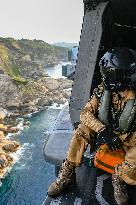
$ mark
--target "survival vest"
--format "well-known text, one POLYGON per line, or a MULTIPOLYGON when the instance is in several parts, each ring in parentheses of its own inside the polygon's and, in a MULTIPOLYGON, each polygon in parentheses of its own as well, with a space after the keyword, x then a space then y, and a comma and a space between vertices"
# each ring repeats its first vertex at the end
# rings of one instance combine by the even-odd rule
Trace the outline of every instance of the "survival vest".
MULTIPOLYGON (((113 172, 114 174, 115 167, 123 162, 125 157, 125 151, 122 149, 115 150, 111 150, 107 147, 109 146, 105 144, 103 145, 101 145, 97 151, 94 157, 94 163, 95 167, 96 167, 112 174, 113 172)), ((132 129, 135 125, 136 107, 136 99, 131 99, 127 101, 119 117, 118 122, 118 133, 122 134, 125 133, 131 132, 132 129)), ((98 118, 103 124, 107 125, 110 123, 111 115, 110 117, 111 101, 111 95, 110 91, 106 90, 105 90, 100 100, 101 103, 99 107, 98 118)))
MULTIPOLYGON (((133 126, 134 120, 135 122, 136 112, 136 99, 129 99, 126 103, 118 120, 119 122, 118 132, 122 133, 121 134, 129 132, 133 126)), ((110 119, 111 99, 111 94, 109 90, 105 90, 102 97, 101 98, 101 102, 99 107, 98 118, 102 123, 106 125, 110 123, 110 119)))

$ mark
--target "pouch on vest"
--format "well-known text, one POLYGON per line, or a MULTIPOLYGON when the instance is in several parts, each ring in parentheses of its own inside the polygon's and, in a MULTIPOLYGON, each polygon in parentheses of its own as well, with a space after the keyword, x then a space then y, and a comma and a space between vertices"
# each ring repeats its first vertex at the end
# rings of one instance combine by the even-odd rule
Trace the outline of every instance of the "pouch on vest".
POLYGON ((94 157, 94 166, 107 172, 112 174, 113 172, 114 174, 115 167, 119 164, 120 164, 124 161, 125 157, 125 153, 123 149, 114 150, 110 150, 108 146, 109 145, 103 144, 105 145, 101 145, 97 151, 94 157))

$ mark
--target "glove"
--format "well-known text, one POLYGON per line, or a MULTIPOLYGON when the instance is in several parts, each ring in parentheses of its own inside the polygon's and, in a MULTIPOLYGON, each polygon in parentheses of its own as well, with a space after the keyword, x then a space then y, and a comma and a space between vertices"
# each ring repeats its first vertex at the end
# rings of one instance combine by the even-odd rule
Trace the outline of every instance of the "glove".
POLYGON ((108 127, 106 128, 99 133, 98 133, 96 141, 96 145, 99 146, 102 144, 107 144, 111 150, 115 150, 122 147, 122 143, 118 136, 108 127))

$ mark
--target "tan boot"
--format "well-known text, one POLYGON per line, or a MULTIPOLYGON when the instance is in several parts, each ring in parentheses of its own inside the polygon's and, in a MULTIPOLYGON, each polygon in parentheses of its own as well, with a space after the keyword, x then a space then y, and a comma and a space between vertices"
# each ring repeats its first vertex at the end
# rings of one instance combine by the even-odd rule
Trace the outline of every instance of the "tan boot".
POLYGON ((128 205, 128 196, 126 183, 115 174, 113 174, 112 177, 112 182, 114 190, 114 197, 118 205, 128 205))
POLYGON ((60 195, 64 190, 65 189, 70 185, 76 182, 75 166, 74 166, 66 159, 64 163, 63 162, 62 167, 59 173, 57 180, 51 184, 48 190, 48 195, 52 197, 54 197, 60 195))

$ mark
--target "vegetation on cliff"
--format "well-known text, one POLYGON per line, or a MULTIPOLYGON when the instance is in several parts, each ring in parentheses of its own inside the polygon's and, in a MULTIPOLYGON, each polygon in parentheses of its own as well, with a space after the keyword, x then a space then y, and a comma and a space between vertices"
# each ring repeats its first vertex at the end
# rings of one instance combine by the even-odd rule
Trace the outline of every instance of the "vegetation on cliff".
MULTIPOLYGON (((45 69, 46 66, 57 64, 61 59, 67 60, 67 53, 68 49, 59 47, 53 46, 43 41, 39 40, 29 40, 25 39, 17 40, 10 38, 0 38, 0 92, 2 96, 0 99, 0 107, 13 111, 18 110, 18 112, 22 111, 29 112, 41 109, 41 105, 48 105, 54 102, 59 102, 58 98, 61 102, 65 102, 66 95, 60 85, 58 94, 56 96, 57 88, 54 88, 51 92, 48 87, 48 83, 46 78, 45 69)), ((52 79, 52 84, 53 82, 56 86, 57 80, 52 79)))
POLYGON ((12 79, 18 82, 25 83, 26 83, 27 79, 32 78, 36 79, 41 77, 44 73, 45 68, 48 66, 57 64, 60 60, 67 60, 67 55, 68 49, 55 46, 53 46, 43 41, 39 40, 29 40, 25 39, 17 40, 10 38, 0 38, 0 73, 4 73, 9 75, 12 79))

